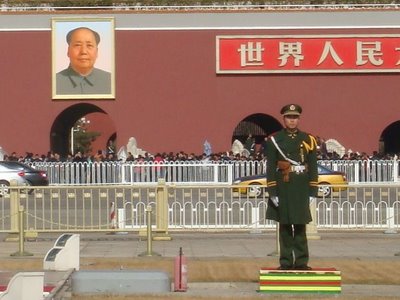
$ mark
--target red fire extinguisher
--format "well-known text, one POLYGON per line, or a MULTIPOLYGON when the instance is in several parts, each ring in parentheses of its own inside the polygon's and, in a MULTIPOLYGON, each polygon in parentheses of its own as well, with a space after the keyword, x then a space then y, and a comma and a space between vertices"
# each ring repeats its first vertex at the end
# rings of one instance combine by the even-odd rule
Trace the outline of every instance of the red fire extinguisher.
POLYGON ((179 254, 175 259, 175 267, 174 274, 175 272, 174 288, 175 292, 186 292, 187 290, 187 265, 186 258, 183 254, 182 247, 180 247, 179 254))

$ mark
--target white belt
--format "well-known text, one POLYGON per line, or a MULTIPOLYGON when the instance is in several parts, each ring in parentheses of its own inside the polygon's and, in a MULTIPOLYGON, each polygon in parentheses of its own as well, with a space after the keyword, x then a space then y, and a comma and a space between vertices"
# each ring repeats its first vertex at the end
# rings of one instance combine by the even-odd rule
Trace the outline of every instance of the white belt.
POLYGON ((291 172, 302 173, 306 171, 306 166, 302 165, 292 165, 291 164, 290 169, 291 172))

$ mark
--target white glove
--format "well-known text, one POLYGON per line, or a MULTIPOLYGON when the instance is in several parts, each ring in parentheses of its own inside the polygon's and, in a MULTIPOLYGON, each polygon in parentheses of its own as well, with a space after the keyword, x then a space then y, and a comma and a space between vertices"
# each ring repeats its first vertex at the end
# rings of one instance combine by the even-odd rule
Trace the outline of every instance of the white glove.
POLYGON ((310 196, 309 199, 309 203, 312 204, 315 202, 316 202, 316 197, 314 197, 310 196))
POLYGON ((270 197, 270 198, 272 202, 275 206, 276 207, 280 206, 279 205, 279 198, 277 196, 274 196, 270 197))

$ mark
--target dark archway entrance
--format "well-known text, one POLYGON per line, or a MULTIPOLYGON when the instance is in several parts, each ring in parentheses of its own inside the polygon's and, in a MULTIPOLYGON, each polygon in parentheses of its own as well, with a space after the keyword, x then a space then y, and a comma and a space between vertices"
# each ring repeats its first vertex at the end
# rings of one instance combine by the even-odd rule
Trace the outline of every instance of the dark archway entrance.
POLYGON ((54 122, 51 129, 50 136, 50 143, 51 151, 58 153, 63 157, 66 157, 69 152, 70 138, 70 133, 71 129, 77 121, 88 114, 96 112, 106 114, 104 110, 92 104, 83 103, 74 105, 66 109, 61 113, 57 117, 54 122))
POLYGON ((379 149, 381 153, 388 154, 395 154, 400 153, 400 121, 396 121, 385 128, 381 135, 379 149))
POLYGON ((274 118, 268 115, 264 114, 253 114, 240 121, 234 130, 232 138, 232 142, 237 139, 244 144, 250 133, 255 140, 256 145, 261 145, 266 137, 282 128, 282 125, 274 118))

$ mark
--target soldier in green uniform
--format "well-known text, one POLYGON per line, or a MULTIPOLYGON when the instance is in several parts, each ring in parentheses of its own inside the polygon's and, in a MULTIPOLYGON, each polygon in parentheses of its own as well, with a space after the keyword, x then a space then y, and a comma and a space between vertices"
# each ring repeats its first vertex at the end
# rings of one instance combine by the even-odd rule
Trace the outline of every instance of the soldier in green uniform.
POLYGON ((267 166, 267 188, 270 199, 267 210, 266 217, 279 222, 280 264, 279 269, 287 270, 291 269, 304 270, 312 269, 308 266, 309 254, 306 233, 306 224, 312 220, 308 202, 315 201, 318 192, 317 182, 318 178, 316 149, 317 145, 316 140, 313 136, 299 130, 298 125, 302 108, 296 104, 290 104, 283 107, 281 111, 285 128, 270 136, 267 140, 266 144, 267 166))

